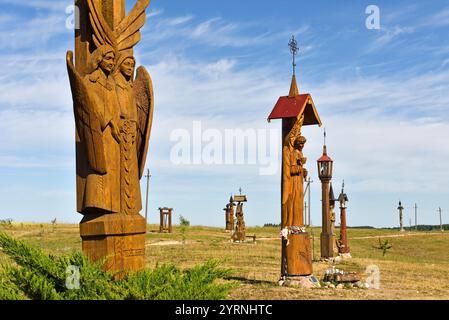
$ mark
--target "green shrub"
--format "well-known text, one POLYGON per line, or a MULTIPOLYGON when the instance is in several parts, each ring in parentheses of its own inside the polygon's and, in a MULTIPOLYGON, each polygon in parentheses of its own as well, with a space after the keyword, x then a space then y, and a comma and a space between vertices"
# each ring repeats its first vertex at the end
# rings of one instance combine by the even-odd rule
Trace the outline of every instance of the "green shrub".
POLYGON ((379 247, 373 247, 380 250, 382 250, 383 256, 384 258, 386 254, 387 254, 388 250, 392 248, 392 246, 389 241, 390 240, 386 240, 382 241, 380 237, 378 239, 379 243, 379 247))
POLYGON ((219 261, 210 261, 203 265, 183 271, 172 265, 157 266, 154 270, 146 270, 132 274, 121 280, 114 281, 114 274, 103 271, 101 263, 91 263, 82 253, 75 253, 69 256, 56 257, 44 254, 41 250, 31 247, 20 241, 14 239, 4 233, 0 233, 0 249, 16 263, 0 267, 0 300, 36 299, 41 300, 180 300, 214 300, 225 299, 235 284, 225 281, 216 282, 232 274, 230 270, 219 268, 219 261), (65 282, 68 275, 66 271, 69 266, 76 266, 80 269, 79 289, 69 290, 65 282))

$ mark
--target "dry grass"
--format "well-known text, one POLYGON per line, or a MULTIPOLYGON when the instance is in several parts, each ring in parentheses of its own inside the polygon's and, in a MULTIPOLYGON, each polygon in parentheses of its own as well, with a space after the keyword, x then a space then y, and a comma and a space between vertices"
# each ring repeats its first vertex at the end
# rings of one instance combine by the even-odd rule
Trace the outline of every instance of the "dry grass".
MULTIPOLYGON (((280 273, 280 242, 277 228, 248 228, 247 235, 257 234, 257 243, 234 244, 229 242, 230 234, 218 228, 198 227, 188 227, 186 234, 186 243, 182 245, 182 235, 179 227, 175 227, 173 234, 157 234, 158 226, 149 226, 146 248, 147 267, 152 268, 158 264, 173 263, 183 268, 191 267, 211 259, 219 259, 225 267, 234 269, 234 280, 240 284, 230 295, 229 299, 408 299, 449 299, 449 233, 431 232, 417 232, 401 234, 393 230, 349 229, 348 234, 353 258, 342 263, 337 267, 349 271, 358 271, 363 275, 367 266, 373 264, 379 266, 381 273, 381 288, 376 290, 348 289, 337 290, 327 289, 296 289, 279 287, 277 283, 280 273), (387 238, 393 246, 384 258, 380 249, 374 248, 378 243, 378 237, 387 238)), ((50 224, 19 224, 1 230, 53 254, 64 254, 81 250, 81 241, 79 235, 78 225, 59 225, 55 227, 50 224)), ((314 274, 321 278, 330 264, 316 261, 314 265, 314 274)), ((316 227, 313 231, 315 246, 315 257, 319 257, 319 231, 316 227)), ((5 257, 0 254, 0 263, 5 262, 5 257)))

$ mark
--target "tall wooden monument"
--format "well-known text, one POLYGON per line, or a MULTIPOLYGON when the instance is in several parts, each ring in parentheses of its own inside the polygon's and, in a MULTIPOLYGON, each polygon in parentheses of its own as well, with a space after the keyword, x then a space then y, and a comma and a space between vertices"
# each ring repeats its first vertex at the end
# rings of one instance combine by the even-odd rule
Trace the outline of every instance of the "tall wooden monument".
MULTIPOLYGON (((333 168, 333 160, 328 156, 326 143, 325 141, 323 148, 323 155, 317 160, 318 170, 318 174, 322 184, 322 231, 320 236, 321 258, 325 259, 329 259, 334 257, 334 236, 332 232, 331 219, 330 196, 330 183, 332 178, 333 168)), ((326 138, 326 131, 323 136, 326 138)))
POLYGON ((306 142, 305 138, 301 133, 302 127, 308 125, 317 125, 321 126, 321 122, 310 94, 300 94, 298 89, 295 72, 295 57, 299 49, 296 41, 293 37, 289 44, 293 57, 293 73, 289 95, 280 97, 267 120, 282 119, 282 139, 283 143, 282 162, 281 196, 282 226, 282 254, 281 271, 282 277, 307 276, 313 274, 311 248, 309 234, 305 231, 304 220, 304 180, 308 174, 304 166, 307 160, 303 155, 303 148, 306 142))
POLYGON ((133 55, 133 48, 141 39, 140 30, 146 22, 146 10, 151 0, 137 0, 129 14, 125 15, 126 0, 76 0, 75 4, 79 10, 80 29, 75 31, 75 66, 72 52, 67 52, 67 64, 73 99, 76 131, 77 211, 84 216, 80 224, 83 251, 90 259, 95 261, 106 258, 105 268, 110 271, 120 273, 144 268, 146 221, 139 213, 142 209, 140 183, 146 161, 153 116, 154 100, 151 77, 144 67, 139 67, 135 73, 136 60, 133 55))
POLYGON ((347 257, 347 258, 351 257, 350 250, 348 243, 347 234, 346 211, 347 207, 347 203, 349 200, 347 195, 344 191, 344 183, 343 181, 342 190, 339 196, 338 200, 340 204, 340 222, 341 220, 340 228, 339 251, 340 256, 347 257))

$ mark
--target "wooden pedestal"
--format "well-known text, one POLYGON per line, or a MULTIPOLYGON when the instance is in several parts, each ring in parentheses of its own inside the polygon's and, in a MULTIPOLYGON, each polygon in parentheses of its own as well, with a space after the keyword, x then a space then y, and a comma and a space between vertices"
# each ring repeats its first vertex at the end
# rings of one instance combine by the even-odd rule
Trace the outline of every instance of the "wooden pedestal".
POLYGON ((145 243, 146 223, 144 218, 139 215, 106 214, 94 216, 85 216, 80 224, 80 232, 82 240, 82 248, 85 255, 93 262, 105 259, 104 269, 113 273, 117 273, 119 277, 131 271, 139 271, 143 269, 145 265, 145 243))
POLYGON ((236 231, 235 233, 235 237, 236 241, 242 241, 240 242, 246 241, 246 232, 244 231, 236 231))
POLYGON ((308 276, 313 273, 312 260, 310 240, 308 233, 302 233, 298 234, 289 234, 289 243, 287 247, 287 242, 284 238, 282 241, 282 258, 283 264, 282 269, 282 275, 287 276, 308 276))

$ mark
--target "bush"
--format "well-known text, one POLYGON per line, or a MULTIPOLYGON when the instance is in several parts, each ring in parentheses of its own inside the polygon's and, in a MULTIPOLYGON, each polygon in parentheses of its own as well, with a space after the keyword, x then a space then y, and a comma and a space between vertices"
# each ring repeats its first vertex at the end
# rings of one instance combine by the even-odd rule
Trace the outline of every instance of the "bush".
POLYGON ((13 225, 12 224, 13 220, 11 219, 3 219, 5 220, 0 220, 0 227, 7 228, 12 228, 13 225))
POLYGON ((212 300, 225 299, 235 284, 229 282, 217 283, 217 280, 231 275, 231 270, 219 268, 219 261, 210 261, 203 265, 183 271, 172 265, 157 266, 154 270, 145 270, 128 276, 121 280, 114 281, 114 274, 103 271, 100 263, 91 263, 82 253, 75 253, 70 256, 55 257, 50 255, 45 255, 41 250, 31 247, 20 241, 14 239, 4 233, 0 233, 0 249, 16 263, 4 266, 0 270, 0 300, 15 300, 22 299, 45 300, 177 300, 185 299, 192 300, 212 300), (70 290, 66 284, 68 266, 76 266, 80 269, 79 289, 70 290))
POLYGON ((190 221, 185 218, 182 216, 180 216, 180 226, 185 227, 189 227, 190 225, 190 221))

